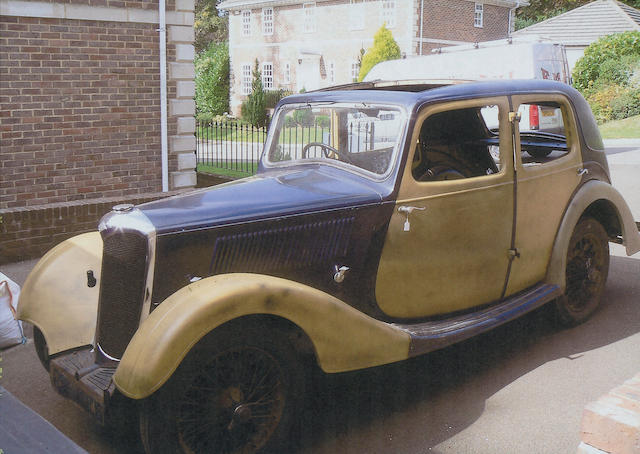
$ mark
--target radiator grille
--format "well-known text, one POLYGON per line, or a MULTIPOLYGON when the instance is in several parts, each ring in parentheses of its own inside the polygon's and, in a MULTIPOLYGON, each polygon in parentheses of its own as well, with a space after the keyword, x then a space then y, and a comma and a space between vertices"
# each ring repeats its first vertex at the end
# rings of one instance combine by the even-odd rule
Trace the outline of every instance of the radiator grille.
POLYGON ((293 269, 306 267, 325 262, 334 258, 346 255, 354 217, 349 217, 335 220, 321 221, 300 225, 222 236, 216 239, 211 265, 211 273, 216 274, 230 272, 265 272, 276 269, 293 269))
POLYGON ((97 340, 104 352, 115 358, 120 358, 129 342, 139 325, 145 285, 146 259, 148 250, 146 237, 135 233, 118 233, 102 238, 104 242, 100 288, 99 308, 97 326, 97 340))

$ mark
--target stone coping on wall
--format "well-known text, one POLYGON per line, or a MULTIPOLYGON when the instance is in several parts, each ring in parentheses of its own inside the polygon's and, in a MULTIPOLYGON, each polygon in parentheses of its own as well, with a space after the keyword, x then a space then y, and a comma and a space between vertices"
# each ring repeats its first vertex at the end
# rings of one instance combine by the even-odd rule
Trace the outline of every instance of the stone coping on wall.
POLYGON ((185 190, 178 190, 173 192, 139 194, 130 196, 106 198, 66 202, 37 206, 0 209, 0 264, 15 262, 39 257, 54 246, 64 240, 81 233, 96 230, 100 219, 103 215, 110 211, 113 206, 122 203, 128 203, 139 204, 185 192, 185 190))

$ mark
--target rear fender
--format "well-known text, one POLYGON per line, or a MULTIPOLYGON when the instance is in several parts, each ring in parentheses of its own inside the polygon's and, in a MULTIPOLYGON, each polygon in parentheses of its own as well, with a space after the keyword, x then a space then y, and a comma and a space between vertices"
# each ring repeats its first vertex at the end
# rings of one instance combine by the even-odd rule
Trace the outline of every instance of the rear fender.
POLYGON ((567 253, 570 239, 574 229, 582 215, 589 211, 589 207, 598 202, 603 201, 607 202, 608 206, 613 207, 621 232, 622 240, 628 256, 632 255, 640 251, 640 233, 627 204, 619 192, 609 184, 597 180, 593 180, 584 184, 573 197, 567 208, 556 237, 545 281, 550 284, 558 285, 563 293, 566 287, 565 274, 567 253))
POLYGON ((292 281, 264 275, 238 273, 213 276, 188 285, 167 298, 143 323, 128 346, 114 376, 115 385, 125 396, 135 399, 145 398, 161 387, 173 373, 186 355, 205 335, 224 323, 247 315, 266 314, 282 317, 297 325, 311 340, 320 367, 326 372, 340 372, 370 367, 406 359, 409 351, 409 335, 389 324, 373 319, 327 293, 292 281))
POLYGON ((18 308, 18 318, 33 324, 41 331, 47 344, 49 355, 90 344, 94 340, 99 291, 99 283, 93 287, 87 286, 87 271, 92 270, 96 279, 100 279, 102 252, 103 244, 99 232, 92 232, 73 237, 59 244, 45 254, 30 273, 21 290, 18 308))

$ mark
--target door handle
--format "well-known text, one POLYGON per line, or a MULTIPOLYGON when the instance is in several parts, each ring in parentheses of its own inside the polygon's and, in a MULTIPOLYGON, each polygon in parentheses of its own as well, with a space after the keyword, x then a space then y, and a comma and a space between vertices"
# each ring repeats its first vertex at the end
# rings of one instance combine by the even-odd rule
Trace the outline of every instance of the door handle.
POLYGON ((582 176, 589 173, 588 169, 584 168, 580 168, 576 170, 578 171, 577 172, 578 176, 582 176))
POLYGON ((402 205, 398 207, 398 212, 401 213, 405 214, 406 218, 404 224, 403 230, 406 232, 410 231, 410 225, 409 216, 414 210, 423 211, 426 209, 425 207, 407 206, 402 205))

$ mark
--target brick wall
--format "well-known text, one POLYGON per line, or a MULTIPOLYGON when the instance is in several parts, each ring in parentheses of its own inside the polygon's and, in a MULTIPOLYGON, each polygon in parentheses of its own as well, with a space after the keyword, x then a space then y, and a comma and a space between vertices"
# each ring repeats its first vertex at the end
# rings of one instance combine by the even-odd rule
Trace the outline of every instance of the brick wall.
POLYGON ((98 222, 103 215, 110 211, 113 206, 124 202, 138 204, 175 194, 178 192, 158 193, 127 197, 103 198, 98 200, 55 203, 42 206, 25 207, 9 209, 0 209, 0 264, 15 262, 42 256, 47 251, 60 242, 77 234, 97 230, 98 222))
MULTIPOLYGON (((0 187, 0 262, 28 258, 42 253, 58 241, 80 232, 95 229, 99 218, 113 205, 125 201, 139 202, 162 196, 161 130, 160 109, 159 14, 157 0, 120 1, 116 0, 0 0, 0 187)), ((169 0, 166 4, 168 124, 168 189, 195 187, 195 121, 193 47, 194 0, 169 0)))
MULTIPOLYGON (((474 26, 474 2, 463 0, 425 0, 424 4, 423 27, 423 37, 432 39, 473 42, 479 42, 498 39, 507 38, 509 7, 500 7, 484 3, 483 24, 481 28, 474 26)), ((423 53, 427 53, 425 48, 423 43, 423 53)))
POLYGON ((2 149, 2 181, 0 185, 0 207, 13 207, 156 192, 161 189, 159 100, 160 94, 157 32, 155 24, 145 24, 18 17, 3 17, 0 23, 0 119, 0 145, 2 149))

